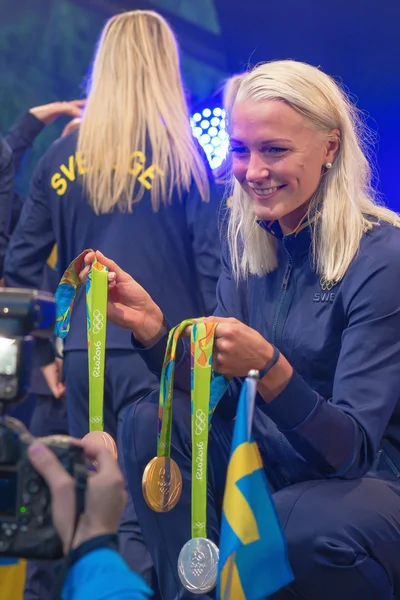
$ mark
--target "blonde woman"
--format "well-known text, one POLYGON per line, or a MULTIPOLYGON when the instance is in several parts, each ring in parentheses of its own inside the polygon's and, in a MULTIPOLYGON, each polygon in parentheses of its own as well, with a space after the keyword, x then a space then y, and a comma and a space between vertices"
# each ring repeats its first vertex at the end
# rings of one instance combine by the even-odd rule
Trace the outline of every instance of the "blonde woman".
MULTIPOLYGON (((180 73, 177 42, 169 26, 163 18, 154 12, 137 10, 120 14, 108 21, 100 37, 87 90, 87 101, 79 129, 55 143, 41 161, 33 178, 30 196, 25 203, 20 221, 11 240, 5 266, 6 285, 34 288, 54 242, 58 247, 58 267, 60 276, 74 258, 86 248, 100 249, 130 272, 152 295, 161 306, 169 323, 177 323, 187 315, 212 314, 216 305, 215 287, 220 271, 217 216, 220 200, 192 136, 180 73)), ((105 424, 107 431, 118 437, 123 410, 158 385, 158 381, 132 347, 129 333, 111 324, 107 330, 107 352, 105 374, 105 424)), ((70 434, 80 437, 88 431, 88 395, 85 306, 85 295, 80 292, 74 305, 70 332, 65 342, 64 368, 70 434)), ((146 576, 148 582, 155 585, 151 578, 151 563, 134 516, 126 514, 121 530, 121 549, 130 566, 146 576)))
MULTIPOLYGON (((259 369, 258 397, 253 428, 288 543, 289 555, 296 579, 290 587, 275 594, 277 599, 336 600, 382 600, 391 598, 400 583, 400 368, 400 221, 396 214, 378 204, 371 186, 371 171, 363 145, 365 139, 358 112, 335 81, 314 66, 292 61, 264 63, 242 77, 230 104, 228 117, 234 179, 227 240, 223 254, 223 271, 218 284, 218 306, 213 319, 218 322, 213 358, 216 371, 235 379, 216 411, 210 433, 208 515, 208 536, 218 543, 219 521, 239 380, 252 368, 259 369)), ((148 545, 156 564, 163 597, 167 600, 190 598, 180 585, 176 569, 179 551, 190 536, 190 427, 187 395, 183 393, 188 366, 188 354, 182 355, 175 378, 173 458, 178 462, 185 477, 183 497, 174 510, 160 518, 147 507, 141 495, 140 480, 145 465, 155 454, 156 439, 147 432, 156 429, 157 403, 153 394, 134 405, 127 414, 123 442, 129 485, 148 545)), ((133 332, 144 359, 160 370, 165 338, 162 310, 133 278, 109 260, 111 298, 108 318, 133 332)), ((256 568, 263 568, 263 556, 256 568)))

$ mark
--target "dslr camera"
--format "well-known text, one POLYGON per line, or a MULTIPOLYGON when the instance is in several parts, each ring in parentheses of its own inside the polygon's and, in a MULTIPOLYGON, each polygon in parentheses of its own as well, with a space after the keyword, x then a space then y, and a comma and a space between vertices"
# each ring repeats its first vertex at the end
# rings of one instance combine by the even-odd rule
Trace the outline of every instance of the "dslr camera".
MULTIPOLYGON (((35 337, 40 344, 40 339, 52 337, 56 311, 53 296, 43 291, 2 288, 0 292, 0 556, 36 559, 56 559, 63 555, 61 541, 52 524, 50 491, 44 480, 33 468, 27 456, 27 449, 34 439, 22 423, 6 415, 7 409, 22 399, 27 392, 35 337)), ((76 481, 77 506, 83 506, 86 486, 86 466, 82 450, 69 442, 68 436, 53 436, 41 439, 57 456, 65 468, 76 481)))

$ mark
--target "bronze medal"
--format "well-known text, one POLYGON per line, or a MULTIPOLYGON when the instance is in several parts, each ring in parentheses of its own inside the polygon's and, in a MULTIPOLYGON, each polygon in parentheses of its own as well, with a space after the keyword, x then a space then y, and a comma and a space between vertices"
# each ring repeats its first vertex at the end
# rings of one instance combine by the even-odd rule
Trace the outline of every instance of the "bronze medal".
POLYGON ((145 500, 148 506, 155 512, 167 512, 174 508, 178 502, 182 491, 182 478, 180 470, 176 462, 172 459, 168 457, 154 457, 147 465, 144 472, 142 480, 142 489, 145 500))
POLYGON ((113 456, 116 460, 118 455, 117 451, 117 447, 115 442, 111 435, 103 431, 96 430, 90 432, 83 437, 83 441, 87 441, 93 444, 98 446, 105 447, 113 456))

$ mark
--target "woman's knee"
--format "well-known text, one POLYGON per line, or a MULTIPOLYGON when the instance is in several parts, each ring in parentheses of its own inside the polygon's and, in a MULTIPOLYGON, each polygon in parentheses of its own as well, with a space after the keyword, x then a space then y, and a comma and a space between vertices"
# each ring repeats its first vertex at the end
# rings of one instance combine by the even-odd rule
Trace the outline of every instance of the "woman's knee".
MULTIPOLYGON (((275 505, 288 542, 290 552, 296 560, 307 561, 324 564, 328 563, 353 564, 356 556, 363 552, 362 543, 362 534, 363 524, 368 528, 368 516, 370 512, 366 506, 359 505, 358 510, 350 496, 357 490, 357 483, 352 481, 325 480, 305 482, 288 487, 274 494, 275 505)), ((356 496, 360 502, 360 496, 356 491, 356 496)))
POLYGON ((384 520, 377 518, 373 499, 382 489, 375 482, 331 480, 325 481, 304 482, 284 489, 274 495, 275 504, 287 542, 289 559, 295 576, 294 589, 312 600, 325 589, 324 598, 353 598, 357 600, 361 598, 385 598, 391 588, 390 577, 380 562, 379 557, 369 551, 374 542, 374 536, 392 537, 396 532, 384 530, 384 520))

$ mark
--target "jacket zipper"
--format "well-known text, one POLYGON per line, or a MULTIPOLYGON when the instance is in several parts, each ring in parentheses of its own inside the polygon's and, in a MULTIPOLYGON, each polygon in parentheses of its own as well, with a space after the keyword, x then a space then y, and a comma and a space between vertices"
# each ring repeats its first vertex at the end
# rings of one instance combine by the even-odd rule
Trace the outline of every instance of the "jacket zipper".
POLYGON ((282 291, 279 301, 273 325, 271 343, 274 344, 276 343, 276 332, 281 310, 287 291, 288 284, 293 264, 291 259, 289 255, 289 257, 281 287, 282 291))
POLYGON ((396 477, 396 478, 400 478, 400 471, 392 460, 384 450, 379 450, 379 454, 383 455, 383 458, 386 463, 391 471, 396 477))
MULTIPOLYGON (((273 325, 271 343, 274 344, 276 343, 276 332, 281 310, 287 291, 288 284, 293 265, 292 260, 288 253, 288 262, 285 271, 281 287, 282 291, 278 304, 276 313, 273 325)), ((288 458, 286 445, 283 438, 284 438, 283 434, 278 430, 277 435, 277 441, 281 450, 283 458, 283 462, 286 463, 288 458)))

